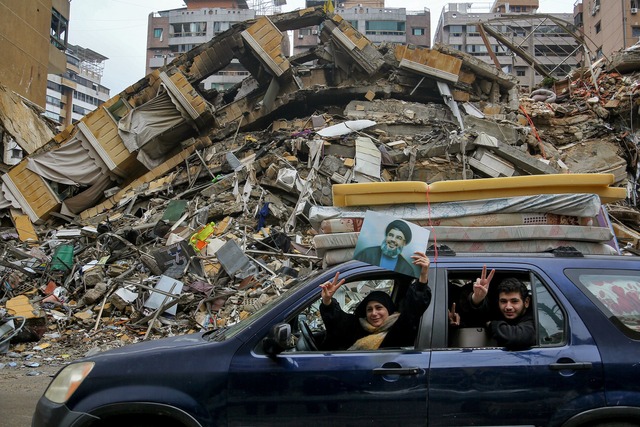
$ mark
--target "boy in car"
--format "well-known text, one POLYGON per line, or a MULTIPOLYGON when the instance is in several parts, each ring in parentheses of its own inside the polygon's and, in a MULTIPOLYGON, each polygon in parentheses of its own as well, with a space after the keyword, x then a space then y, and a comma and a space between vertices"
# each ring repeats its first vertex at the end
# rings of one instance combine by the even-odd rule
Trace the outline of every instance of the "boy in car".
MULTIPOLYGON (((531 347, 535 344, 535 326, 532 312, 529 308, 531 301, 527 287, 523 282, 516 278, 508 278, 503 280, 498 284, 496 289, 498 296, 497 306, 501 318, 487 321, 486 325, 492 338, 496 340, 497 344, 511 350, 519 350, 531 347)), ((490 309, 487 297, 490 283, 496 270, 492 270, 487 276, 487 268, 483 266, 481 277, 476 280, 473 286, 473 291, 469 296, 469 306, 471 311, 477 311, 489 318, 490 309)))

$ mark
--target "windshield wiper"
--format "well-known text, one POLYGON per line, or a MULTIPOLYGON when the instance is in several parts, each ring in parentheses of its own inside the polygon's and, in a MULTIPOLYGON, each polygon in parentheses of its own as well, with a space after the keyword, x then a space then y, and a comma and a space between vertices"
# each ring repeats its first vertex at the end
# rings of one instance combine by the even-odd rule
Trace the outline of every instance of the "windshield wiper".
POLYGON ((225 339, 225 332, 228 328, 228 326, 226 326, 214 330, 209 332, 205 335, 208 341, 224 341, 225 339))

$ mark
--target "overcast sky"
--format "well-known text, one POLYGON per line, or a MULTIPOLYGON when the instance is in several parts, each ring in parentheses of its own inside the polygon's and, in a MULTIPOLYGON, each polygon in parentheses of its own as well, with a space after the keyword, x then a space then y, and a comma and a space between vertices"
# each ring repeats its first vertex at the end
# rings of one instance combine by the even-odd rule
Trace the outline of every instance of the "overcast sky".
MULTIPOLYGON (((102 84, 110 89, 112 97, 145 76, 147 20, 150 12, 184 7, 184 1, 177 0, 72 0, 70 5, 69 43, 91 49, 109 58, 105 63, 102 84)), ((451 1, 386 0, 386 7, 405 7, 411 11, 429 8, 431 12, 432 34, 435 29, 443 6, 451 1)), ((575 0, 540 0, 540 13, 572 13, 575 0)), ((288 4, 282 7, 281 12, 288 11, 304 7, 304 0, 287 0, 288 4)), ((488 7, 493 2, 473 2, 473 4, 488 7)), ((252 0, 247 0, 248 4, 252 4, 252 0)))

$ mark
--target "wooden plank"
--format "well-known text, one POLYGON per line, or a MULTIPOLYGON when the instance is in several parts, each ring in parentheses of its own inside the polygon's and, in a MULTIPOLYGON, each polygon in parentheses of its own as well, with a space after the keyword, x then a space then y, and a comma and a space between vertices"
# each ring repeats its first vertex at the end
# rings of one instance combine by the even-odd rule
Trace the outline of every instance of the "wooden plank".
POLYGON ((26 319, 30 319, 38 317, 34 313, 36 311, 29 301, 28 297, 25 295, 20 295, 10 299, 6 303, 6 308, 12 315, 24 317, 26 319))
POLYGON ((20 240, 24 242, 38 242, 38 237, 33 225, 28 216, 19 211, 15 209, 10 209, 11 215, 20 240))

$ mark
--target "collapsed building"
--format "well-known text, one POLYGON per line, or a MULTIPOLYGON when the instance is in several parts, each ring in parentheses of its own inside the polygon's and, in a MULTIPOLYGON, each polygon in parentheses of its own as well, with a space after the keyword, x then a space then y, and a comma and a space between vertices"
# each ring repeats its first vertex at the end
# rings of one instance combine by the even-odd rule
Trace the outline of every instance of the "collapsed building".
MULTIPOLYGON (((28 151, 28 156, 3 174, 0 207, 9 212, 14 226, 4 229, 3 262, 5 310, 28 319, 32 335, 70 346, 87 329, 106 334, 101 345, 116 345, 147 337, 153 332, 168 334, 221 326, 246 317, 275 293, 284 291, 290 281, 324 265, 312 238, 323 231, 309 220, 309 206, 332 206, 332 185, 354 182, 403 181, 433 182, 490 177, 568 173, 612 173, 614 186, 626 188, 627 200, 611 206, 616 233, 629 251, 636 251, 637 142, 634 127, 637 81, 629 60, 578 71, 552 88, 557 102, 520 93, 515 77, 443 45, 430 49, 391 44, 375 45, 338 15, 330 16, 318 7, 244 21, 141 79, 74 124, 28 151), (229 91, 202 90, 198 83, 227 65, 236 58, 252 75, 229 91), (320 44, 309 51, 288 58, 283 49, 287 30, 321 25, 320 44), (116 343, 109 334, 118 329, 116 343)), ((17 143, 26 145, 30 138, 16 137, 17 143)))
POLYGON ((290 117, 330 101, 334 106, 352 99, 391 98, 423 103, 436 102, 450 107, 439 112, 452 129, 465 129, 457 103, 468 101, 474 91, 495 103, 505 101, 517 105, 517 92, 514 79, 488 69, 484 79, 479 64, 467 64, 464 68, 462 59, 433 50, 400 45, 376 47, 337 15, 329 19, 320 9, 307 9, 238 24, 210 41, 177 58, 167 66, 157 70, 112 98, 99 108, 54 137, 42 152, 32 153, 3 176, 4 205, 20 209, 36 224, 48 219, 51 212, 87 216, 86 210, 97 205, 108 207, 146 174, 176 161, 182 161, 198 147, 202 148, 237 132, 257 129, 278 117, 290 117), (227 66, 234 59, 238 59, 253 75, 237 87, 224 93, 197 90, 199 81, 227 66), (322 23, 321 43, 315 50, 288 59, 283 52, 283 31, 322 23), (103 191, 116 186, 121 188, 114 198, 103 201, 103 191), (321 65, 312 67, 303 64, 315 59, 321 65), (68 191, 75 186, 84 191, 68 191))

